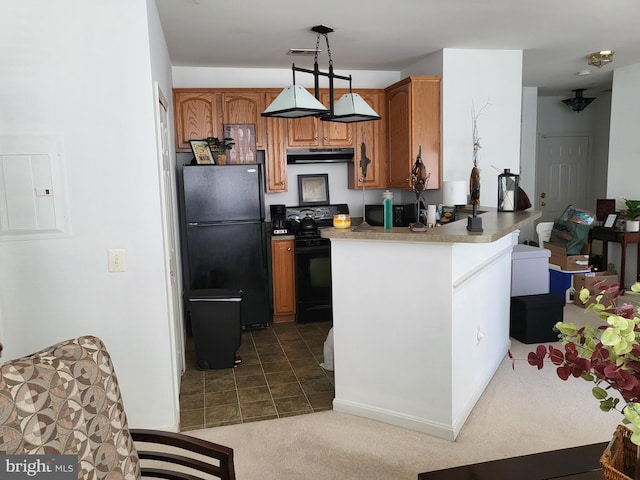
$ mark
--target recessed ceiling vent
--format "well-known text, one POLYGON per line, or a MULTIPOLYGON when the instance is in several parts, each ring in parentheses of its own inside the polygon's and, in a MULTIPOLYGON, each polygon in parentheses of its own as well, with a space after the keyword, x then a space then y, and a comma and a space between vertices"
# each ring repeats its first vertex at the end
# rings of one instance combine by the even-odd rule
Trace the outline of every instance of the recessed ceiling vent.
MULTIPOLYGON (((316 53, 316 49, 308 48, 292 48, 288 51, 288 55, 297 56, 314 56, 316 53)), ((321 52, 321 50, 317 50, 317 52, 321 52)))

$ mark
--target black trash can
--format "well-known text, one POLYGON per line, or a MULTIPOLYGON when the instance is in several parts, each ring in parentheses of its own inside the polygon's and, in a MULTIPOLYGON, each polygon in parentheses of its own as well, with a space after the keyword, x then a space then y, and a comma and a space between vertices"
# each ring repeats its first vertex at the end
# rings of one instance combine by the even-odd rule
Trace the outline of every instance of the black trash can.
POLYGON ((202 289, 187 291, 186 298, 189 305, 192 331, 198 370, 232 368, 240 361, 235 354, 241 343, 241 319, 242 291, 222 289, 202 289))

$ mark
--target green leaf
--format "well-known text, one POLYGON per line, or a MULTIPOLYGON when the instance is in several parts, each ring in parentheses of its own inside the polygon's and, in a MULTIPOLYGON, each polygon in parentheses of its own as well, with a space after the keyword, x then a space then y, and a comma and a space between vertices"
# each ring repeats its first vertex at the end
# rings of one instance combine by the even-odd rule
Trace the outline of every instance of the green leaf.
POLYGON ((596 399, 601 400, 606 399, 607 397, 607 392, 602 388, 597 386, 592 388, 592 393, 596 399))
POLYGON ((600 401, 600 409, 605 412, 609 412, 611 410, 615 407, 615 403, 613 398, 610 397, 605 400, 600 401))
POLYGON ((581 374, 581 378, 585 380, 586 381, 594 381, 594 376, 592 375, 587 371, 583 371, 581 374))

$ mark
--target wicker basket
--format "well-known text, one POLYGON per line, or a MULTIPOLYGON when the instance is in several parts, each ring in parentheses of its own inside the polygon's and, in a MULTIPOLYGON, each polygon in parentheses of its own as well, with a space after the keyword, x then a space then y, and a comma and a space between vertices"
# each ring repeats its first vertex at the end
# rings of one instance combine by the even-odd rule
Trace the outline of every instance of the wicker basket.
POLYGON ((608 445, 600 459, 602 467, 602 476, 604 480, 634 480, 634 475, 638 459, 637 446, 630 441, 632 431, 623 425, 618 425, 611 441, 608 445))

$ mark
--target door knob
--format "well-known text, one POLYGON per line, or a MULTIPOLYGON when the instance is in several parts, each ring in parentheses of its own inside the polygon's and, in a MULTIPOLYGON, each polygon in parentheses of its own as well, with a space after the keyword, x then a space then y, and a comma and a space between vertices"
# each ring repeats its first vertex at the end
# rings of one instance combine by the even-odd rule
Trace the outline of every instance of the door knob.
POLYGON ((546 194, 547 193, 543 192, 540 194, 540 198, 546 198, 546 194))
POLYGON ((546 206, 546 202, 541 202, 541 206, 544 206, 542 207, 546 206))

